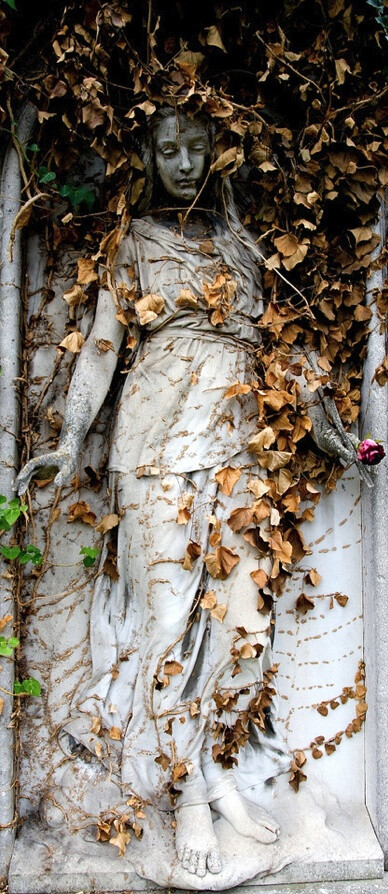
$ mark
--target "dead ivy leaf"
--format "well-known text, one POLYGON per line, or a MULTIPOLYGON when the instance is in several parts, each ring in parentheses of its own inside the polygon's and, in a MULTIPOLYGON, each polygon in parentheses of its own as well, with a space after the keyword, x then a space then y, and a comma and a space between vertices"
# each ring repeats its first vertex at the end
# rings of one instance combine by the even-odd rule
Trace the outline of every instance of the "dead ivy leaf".
POLYGON ((4 705, 4 700, 1 696, 0 699, 0 717, 3 711, 4 705))
POLYGON ((379 386, 382 387, 388 382, 388 354, 382 362, 376 369, 373 376, 372 381, 376 380, 379 386))
POLYGON ((200 604, 203 609, 207 609, 212 610, 217 604, 217 600, 216 595, 214 590, 206 592, 200 601, 200 604))
POLYGON ((323 755, 323 754, 322 750, 318 749, 317 747, 313 747, 312 750, 312 757, 315 759, 320 759, 323 755))
POLYGON ((322 576, 318 573, 316 569, 312 568, 306 574, 304 578, 305 583, 315 587, 322 581, 322 576))
POLYGON ((114 352, 114 347, 113 343, 109 340, 108 340, 100 338, 99 339, 95 339, 95 343, 97 350, 103 352, 101 353, 106 353, 110 350, 114 352))
POLYGON ((12 614, 5 614, 0 620, 0 631, 4 629, 7 624, 13 621, 13 617, 12 614))
POLYGON ((343 58, 335 59, 336 79, 337 83, 341 85, 344 83, 346 73, 351 73, 351 69, 347 61, 343 58))
POLYGON ((227 611, 227 604, 219 603, 212 609, 210 613, 211 617, 212 617, 222 623, 227 611))
POLYGON ((203 241, 198 246, 200 251, 205 254, 213 254, 215 250, 215 246, 212 240, 208 239, 203 241))
POLYGON ((191 508, 194 501, 194 495, 190 494, 182 494, 178 499, 178 514, 176 520, 178 524, 183 525, 187 525, 191 518, 191 508))
POLYGON ((191 717, 199 716, 200 712, 200 700, 198 697, 196 700, 191 702, 189 708, 189 712, 191 717))
POLYGON ((276 439, 275 433, 272 427, 266 425, 258 434, 253 437, 249 443, 248 448, 250 452, 260 452, 268 448, 273 444, 276 439))
POLYGON ((99 717, 94 716, 92 719, 92 723, 90 728, 90 732, 97 735, 100 733, 102 724, 101 718, 99 717))
POLYGON ((110 844, 118 848, 119 852, 119 857, 123 857, 125 855, 127 846, 131 839, 131 835, 123 823, 121 830, 118 831, 116 836, 110 838, 109 843, 110 844))
POLYGON ((115 513, 109 513, 111 514, 104 515, 99 523, 95 527, 96 531, 104 534, 118 525, 119 521, 119 516, 115 513))
POLYGON ((217 26, 213 25, 206 29, 207 32, 205 40, 207 45, 214 46, 220 49, 224 52, 227 52, 221 38, 221 36, 217 26))
POLYGON ((60 344, 58 345, 57 349, 63 351, 67 350, 72 353, 79 353, 81 350, 85 341, 84 337, 80 331, 74 331, 64 338, 60 344))
POLYGON ((178 662, 174 660, 167 660, 164 664, 164 673, 169 676, 175 676, 182 673, 183 669, 183 665, 178 662))
POLYGON ((186 777, 187 775, 191 775, 193 771, 194 767, 193 763, 188 760, 179 762, 176 766, 174 766, 172 775, 173 777, 173 781, 175 782, 186 777))
POLYGON ((150 293, 135 301, 135 306, 139 319, 140 325, 145 325, 157 318, 159 314, 163 311, 165 304, 163 297, 154 293, 150 293))
POLYGON ((269 575, 262 569, 258 569, 250 573, 251 577, 260 589, 264 588, 267 584, 269 575))
POLYGON ((110 837, 111 827, 111 822, 105 822, 101 819, 99 819, 97 825, 97 831, 96 840, 107 841, 109 841, 110 837))
POLYGON ((90 505, 85 501, 77 501, 79 502, 70 505, 68 511, 68 521, 71 522, 78 520, 82 521, 87 524, 94 526, 96 519, 96 514, 90 510, 90 505))
POLYGON ((90 258, 79 258, 77 261, 78 272, 77 275, 77 282, 81 285, 87 285, 91 283, 98 280, 98 273, 96 269, 96 261, 90 258))
POLYGON ((122 736, 122 734, 120 728, 115 726, 112 726, 109 731, 109 736, 112 740, 119 741, 121 740, 122 736))
POLYGON ((301 614, 306 615, 307 611, 311 610, 315 608, 315 604, 314 600, 304 593, 301 593, 298 597, 296 601, 296 608, 301 614))
POLYGON ((240 656, 243 660, 244 659, 256 658, 256 651, 255 649, 250 643, 246 642, 241 646, 240 651, 240 656))
POLYGON ((88 297, 87 293, 85 293, 80 285, 76 283, 67 291, 63 294, 63 298, 70 308, 76 306, 86 301, 88 297))
POLYGON ((215 479, 219 485, 222 493, 227 496, 230 496, 235 485, 241 477, 241 469, 227 466, 215 473, 215 479))
POLYGON ((223 546, 218 546, 214 553, 207 553, 204 558, 205 565, 211 577, 216 579, 225 580, 229 575, 233 569, 240 561, 240 557, 231 550, 223 546))
POLYGON ((248 443, 248 451, 256 453, 258 462, 261 467, 274 471, 287 465, 292 456, 292 454, 286 451, 277 451, 269 449, 265 451, 257 451, 255 445, 251 450, 251 445, 248 443))
POLYGON ((346 594, 336 593, 334 597, 337 602, 341 607, 345 607, 347 603, 349 598, 346 594))
POLYGON ((236 383, 229 387, 225 393, 225 399, 229 399, 238 395, 242 394, 246 394, 250 393, 252 389, 250 385, 248 384, 236 382, 236 383))
POLYGON ((170 765, 171 761, 171 759, 167 754, 163 753, 162 752, 159 756, 154 759, 155 763, 159 764, 165 772, 167 770, 170 765))
POLYGON ((198 298, 188 289, 181 289, 179 296, 175 299, 175 303, 177 307, 188 308, 194 309, 198 307, 198 298))
POLYGON ((186 550, 182 565, 183 569, 188 571, 192 571, 194 566, 194 562, 201 554, 201 548, 200 544, 190 540, 186 548, 186 550))
POLYGON ((229 174, 235 171, 244 161, 244 156, 241 150, 236 147, 228 149, 219 155, 217 159, 211 164, 210 169, 212 173, 219 171, 225 171, 229 174))
POLYGON ((242 507, 234 509, 227 520, 227 524, 234 532, 238 532, 244 527, 248 527, 252 523, 254 514, 251 508, 242 507))

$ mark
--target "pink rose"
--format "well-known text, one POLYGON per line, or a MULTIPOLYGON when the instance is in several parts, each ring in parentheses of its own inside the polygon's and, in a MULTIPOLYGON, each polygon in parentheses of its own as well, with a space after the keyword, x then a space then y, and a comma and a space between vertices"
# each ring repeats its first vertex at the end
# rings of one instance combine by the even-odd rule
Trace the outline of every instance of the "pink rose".
POLYGON ((358 445, 357 456, 357 460, 366 465, 374 465, 379 463, 386 455, 383 446, 372 439, 366 438, 358 445))

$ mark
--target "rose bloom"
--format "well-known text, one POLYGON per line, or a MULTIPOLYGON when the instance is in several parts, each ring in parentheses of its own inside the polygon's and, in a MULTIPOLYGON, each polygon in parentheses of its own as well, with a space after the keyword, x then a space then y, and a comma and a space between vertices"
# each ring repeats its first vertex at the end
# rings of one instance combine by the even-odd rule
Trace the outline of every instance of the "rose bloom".
POLYGON ((386 455, 383 446, 372 439, 366 438, 359 444, 357 452, 357 460, 366 465, 374 465, 379 463, 386 455))

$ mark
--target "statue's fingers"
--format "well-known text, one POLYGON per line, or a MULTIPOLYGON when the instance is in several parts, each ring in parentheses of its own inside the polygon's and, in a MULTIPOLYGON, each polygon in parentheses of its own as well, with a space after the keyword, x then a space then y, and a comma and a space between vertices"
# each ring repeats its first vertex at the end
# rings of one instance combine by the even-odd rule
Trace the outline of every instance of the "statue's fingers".
POLYGON ((69 479, 75 470, 76 464, 75 462, 69 461, 68 457, 64 457, 61 466, 60 470, 56 476, 54 480, 55 485, 59 487, 63 486, 69 479))
POLYGON ((31 478, 39 463, 37 462, 41 458, 34 458, 27 463, 23 468, 18 475, 15 480, 14 486, 19 496, 25 493, 28 487, 31 478))

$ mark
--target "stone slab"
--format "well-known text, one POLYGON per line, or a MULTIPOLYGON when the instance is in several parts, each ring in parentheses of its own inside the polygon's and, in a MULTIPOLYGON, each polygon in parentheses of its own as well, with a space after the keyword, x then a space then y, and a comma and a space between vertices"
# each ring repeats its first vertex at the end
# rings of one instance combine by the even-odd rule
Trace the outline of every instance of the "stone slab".
MULTIPOLYGON (((283 822, 281 842, 271 847, 273 868, 285 866, 280 872, 268 875, 269 848, 253 840, 230 834, 232 828, 223 820, 216 821, 216 829, 223 860, 223 872, 219 875, 196 879, 195 886, 203 891, 229 890, 241 881, 242 867, 247 879, 247 866, 252 866, 252 878, 239 889, 252 894, 257 890, 264 894, 277 890, 282 894, 288 894, 290 885, 346 879, 377 879, 383 877, 383 855, 372 828, 366 810, 349 804, 349 811, 334 813, 329 809, 324 813, 318 803, 315 813, 311 809, 311 800, 305 796, 305 803, 300 802, 299 818, 289 813, 289 822, 283 822)), ((159 891, 170 887, 175 890, 193 891, 193 877, 174 859, 173 842, 155 816, 145 828, 143 840, 131 842, 124 857, 119 858, 115 848, 99 843, 84 831, 75 835, 64 833, 61 838, 36 823, 26 823, 16 842, 9 875, 9 894, 71 894, 90 891, 119 892, 149 892, 160 881, 159 891)))

